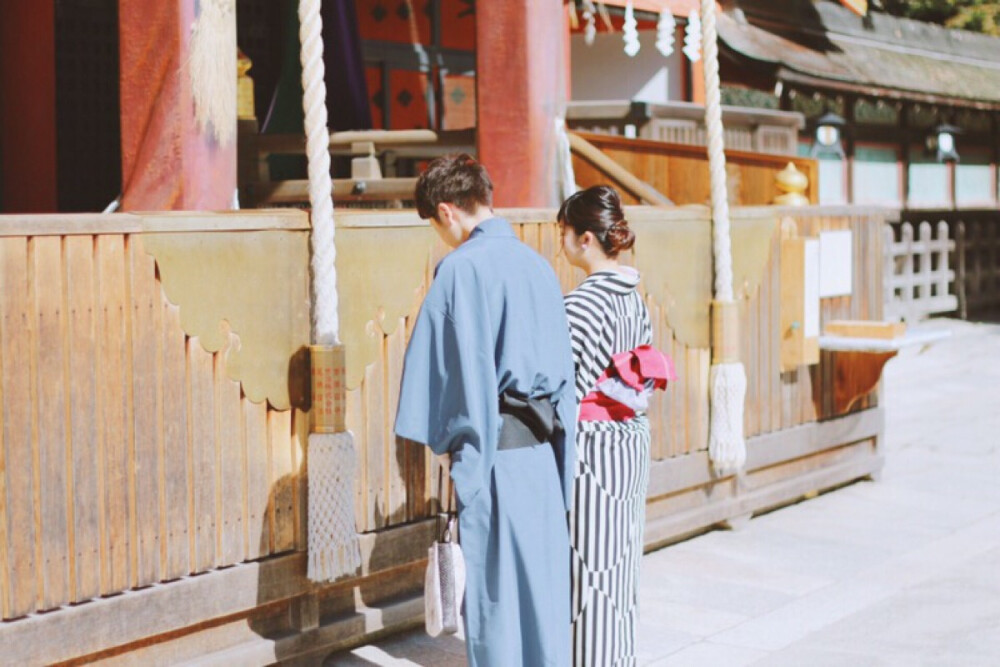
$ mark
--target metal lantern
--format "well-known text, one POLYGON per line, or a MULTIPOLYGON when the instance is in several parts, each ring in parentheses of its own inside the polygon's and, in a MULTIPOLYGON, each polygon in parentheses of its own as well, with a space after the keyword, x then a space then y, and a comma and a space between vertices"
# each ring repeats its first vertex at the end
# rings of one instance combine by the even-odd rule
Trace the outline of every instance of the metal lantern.
POLYGON ((959 127, 946 123, 942 123, 933 128, 927 139, 927 147, 928 151, 936 155, 936 159, 940 162, 959 162, 959 156, 956 147, 956 135, 962 132, 959 127))
POLYGON ((842 129, 846 123, 845 119, 835 113, 828 111, 816 120, 815 140, 811 153, 814 157, 821 154, 835 154, 843 159, 844 153, 842 142, 842 129))

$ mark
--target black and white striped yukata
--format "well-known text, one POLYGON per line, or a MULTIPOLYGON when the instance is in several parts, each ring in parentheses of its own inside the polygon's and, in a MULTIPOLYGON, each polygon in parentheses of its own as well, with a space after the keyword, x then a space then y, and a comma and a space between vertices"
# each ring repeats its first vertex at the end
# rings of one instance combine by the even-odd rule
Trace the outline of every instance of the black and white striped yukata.
MULTIPOLYGON (((650 463, 650 433, 647 417, 641 413, 629 421, 580 421, 576 437, 577 461, 574 506, 571 521, 572 620, 574 664, 582 667, 636 665, 638 581, 642 552, 645 503, 650 463)), ((648 310, 637 291, 639 274, 625 267, 618 271, 594 272, 565 298, 576 370, 576 393, 578 401, 594 390, 598 378, 612 364, 612 356, 651 342, 652 332, 648 310)))

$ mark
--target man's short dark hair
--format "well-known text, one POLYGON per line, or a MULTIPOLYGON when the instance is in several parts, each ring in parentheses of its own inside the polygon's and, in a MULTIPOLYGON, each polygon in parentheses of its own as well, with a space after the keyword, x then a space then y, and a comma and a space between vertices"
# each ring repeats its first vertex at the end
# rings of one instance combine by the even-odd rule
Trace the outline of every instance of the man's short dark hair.
POLYGON ((431 161, 427 168, 419 177, 415 189, 415 201, 418 214, 422 219, 435 218, 439 204, 450 203, 471 216, 481 205, 492 209, 493 184, 485 168, 467 153, 442 156, 431 161))

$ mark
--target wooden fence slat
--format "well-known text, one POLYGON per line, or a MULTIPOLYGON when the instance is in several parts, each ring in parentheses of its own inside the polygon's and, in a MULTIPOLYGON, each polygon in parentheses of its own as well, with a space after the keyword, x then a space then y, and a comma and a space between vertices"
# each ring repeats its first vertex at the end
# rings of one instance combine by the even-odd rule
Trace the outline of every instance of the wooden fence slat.
POLYGON ((139 240, 135 238, 129 242, 132 283, 132 358, 133 386, 132 401, 134 440, 135 520, 134 528, 136 535, 136 586, 148 585, 161 580, 161 525, 160 486, 162 478, 161 437, 160 429, 163 417, 161 396, 163 377, 160 356, 160 327, 162 311, 160 289, 155 277, 155 260, 143 251, 139 240))
POLYGON ((366 369, 362 387, 365 403, 364 419, 365 449, 365 459, 368 473, 367 484, 368 505, 367 510, 367 522, 371 531, 384 527, 388 518, 386 469, 388 454, 383 438, 383 428, 384 410, 382 384, 382 369, 384 365, 384 347, 380 346, 379 359, 366 369))
POLYGON ((393 525, 407 521, 408 498, 407 498, 410 449, 407 443, 395 437, 393 426, 398 402, 399 379, 401 375, 405 350, 397 333, 403 328, 401 321, 391 323, 396 330, 393 336, 384 336, 382 342, 382 375, 381 380, 383 413, 381 423, 381 438, 385 444, 386 454, 387 487, 386 492, 388 514, 386 523, 393 525))
POLYGON ((30 368, 26 361, 31 353, 30 331, 34 324, 29 322, 27 244, 24 238, 0 238, 0 309, 0 333, 2 340, 3 433, 6 529, 7 554, 4 565, 7 595, 5 617, 16 617, 35 611, 38 598, 35 543, 34 487, 30 393, 30 368))
MULTIPOLYGON (((678 378, 674 391, 670 392, 671 440, 669 450, 669 457, 679 456, 689 451, 690 445, 687 434, 686 425, 687 386, 691 379, 687 374, 686 356, 684 346, 671 336, 671 356, 674 361, 678 378)), ((665 323, 665 319, 661 319, 661 323, 665 323)))
POLYGON ((353 435, 359 470, 355 482, 355 504, 356 524, 360 533, 375 529, 373 525, 368 523, 369 510, 368 497, 368 471, 366 451, 366 430, 364 422, 363 393, 361 388, 347 392, 346 419, 347 427, 353 435))
POLYGON ((299 550, 307 550, 308 544, 307 521, 308 517, 307 498, 308 493, 304 462, 308 448, 308 440, 311 422, 310 414, 298 409, 292 409, 292 433, 291 437, 292 453, 295 548, 299 550))
POLYGON ((394 333, 385 338, 385 356, 386 360, 384 381, 385 393, 386 417, 384 421, 385 439, 391 447, 389 505, 394 509, 389 521, 394 524, 418 518, 415 514, 417 497, 422 496, 419 492, 421 486, 417 478, 416 469, 421 467, 421 461, 415 458, 410 443, 396 437, 394 431, 394 425, 399 399, 399 381, 401 377, 405 350, 405 341, 403 335, 406 328, 405 318, 400 318, 393 323, 394 333))
POLYGON ((67 324, 64 309, 64 266, 62 258, 62 239, 58 237, 40 237, 32 240, 33 251, 31 255, 34 299, 34 344, 36 401, 37 467, 35 478, 40 505, 37 509, 41 522, 39 526, 42 584, 41 609, 50 609, 69 602, 69 547, 66 450, 67 444, 66 403, 68 380, 65 373, 66 365, 67 324))
POLYGON ((246 558, 254 559, 267 555, 270 551, 271 536, 268 512, 268 499, 270 488, 270 475, 268 453, 267 403, 255 404, 245 397, 242 401, 246 446, 246 490, 247 504, 245 529, 247 544, 246 558))
POLYGON ((781 365, 781 338, 782 334, 780 304, 781 304, 780 257, 781 240, 779 234, 773 241, 771 253, 772 260, 762 284, 767 286, 768 296, 767 308, 762 314, 767 326, 766 334, 758 333, 758 345, 767 351, 768 365, 761 371, 764 376, 762 402, 763 411, 771 413, 762 417, 761 432, 772 432, 781 428, 780 415, 780 406, 775 403, 779 400, 782 382, 781 365))
POLYGON ((120 235, 98 235, 96 243, 97 254, 98 324, 97 366, 99 403, 99 429, 102 457, 99 474, 102 484, 104 527, 104 542, 102 552, 102 594, 109 594, 124 590, 130 586, 129 555, 130 544, 129 521, 128 437, 126 397, 131 379, 126 377, 124 350, 128 341, 126 329, 125 311, 127 307, 125 289, 125 250, 124 237, 120 235))
POLYGON ((754 428, 753 433, 766 432, 771 428, 770 407, 769 400, 774 373, 779 369, 770 368, 768 360, 769 350, 766 346, 762 329, 771 323, 772 293, 770 282, 766 277, 761 282, 756 298, 748 305, 750 328, 741 332, 741 337, 746 341, 748 357, 751 361, 752 369, 748 369, 748 386, 752 388, 754 399, 754 428))
POLYGON ((70 601, 87 600, 100 594, 100 560, 101 543, 100 490, 98 486, 99 442, 97 414, 96 356, 97 298, 95 278, 94 241, 92 236, 68 236, 65 240, 66 276, 69 323, 69 339, 70 463, 72 482, 72 505, 73 575, 75 586, 70 601))
POLYGON ((280 411, 270 410, 268 414, 269 442, 271 453, 271 485, 270 494, 273 519, 272 528, 274 540, 273 553, 280 553, 295 547, 294 477, 291 440, 292 428, 292 411, 280 411))
POLYGON ((244 431, 242 421, 241 390, 239 383, 231 380, 226 376, 224 351, 220 351, 215 357, 216 419, 218 454, 216 462, 219 478, 217 492, 218 562, 222 565, 233 565, 245 558, 243 520, 246 484, 244 479, 245 455, 244 431))
POLYGON ((180 309, 161 298, 162 328, 163 404, 162 410, 163 490, 164 519, 162 525, 165 532, 160 539, 166 542, 166 564, 163 574, 166 579, 171 579, 186 575, 194 570, 191 558, 191 500, 189 489, 193 463, 189 447, 190 414, 188 395, 187 341, 180 324, 180 309))
POLYGON ((686 402, 684 413, 687 420, 687 433, 685 453, 697 451, 707 446, 707 437, 703 438, 703 434, 701 426, 700 413, 702 409, 701 400, 702 379, 700 375, 700 350, 688 347, 685 351, 684 367, 687 380, 685 384, 686 402))
POLYGON ((747 378, 747 391, 745 404, 744 423, 745 436, 749 437, 758 432, 760 421, 760 395, 759 386, 760 370, 754 342, 757 337, 756 328, 757 310, 755 302, 759 302, 763 298, 764 290, 760 289, 757 294, 738 303, 740 313, 739 322, 741 334, 740 339, 740 358, 744 361, 747 378))
POLYGON ((219 518, 216 513, 217 461, 217 443, 214 376, 214 355, 204 350, 197 337, 189 337, 187 341, 187 356, 189 369, 190 443, 193 469, 192 500, 193 506, 192 527, 193 531, 192 556, 193 571, 198 572, 217 566, 216 539, 216 528, 219 518))

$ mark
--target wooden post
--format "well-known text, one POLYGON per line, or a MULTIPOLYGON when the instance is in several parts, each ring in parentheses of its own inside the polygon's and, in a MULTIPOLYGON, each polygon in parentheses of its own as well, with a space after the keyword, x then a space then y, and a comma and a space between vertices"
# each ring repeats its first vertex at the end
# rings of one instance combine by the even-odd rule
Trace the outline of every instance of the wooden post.
POLYGON ((955 292, 958 302, 958 310, 960 319, 968 320, 968 313, 966 291, 966 234, 964 221, 958 220, 954 224, 955 244, 955 253, 954 257, 955 273, 955 292))
POLYGON ((992 147, 991 156, 991 180, 993 192, 991 192, 991 197, 994 202, 1000 202, 1000 169, 1000 114, 994 112, 990 117, 990 142, 992 147))
POLYGON ((23 213, 55 212, 57 208, 55 23, 55 0, 34 0, 30 2, 0 2, 0 123, 0 212, 23 213))
POLYGON ((494 205, 500 207, 543 207, 558 205, 557 157, 555 135, 555 118, 564 109, 569 72, 566 43, 569 39, 564 6, 561 2, 536 2, 532 0, 506 0, 502 2, 481 2, 476 5, 478 150, 480 160, 488 169, 495 186, 494 205))
POLYGON ((909 202, 910 192, 909 194, 910 180, 909 172, 910 162, 910 145, 911 143, 908 118, 909 108, 905 103, 901 103, 899 107, 897 122, 897 126, 899 135, 900 157, 900 161, 902 165, 901 181, 902 189, 901 195, 902 207, 905 210, 910 208, 909 202))
POLYGON ((845 180, 847 189, 847 204, 854 204, 854 173, 855 141, 856 127, 854 110, 856 99, 847 95, 844 102, 844 115, 845 120, 843 141, 846 155, 846 176, 845 180))
MULTIPOLYGON (((190 63, 192 27, 196 19, 196 0, 163 0, 153 3, 143 0, 119 0, 120 63, 123 205, 124 210, 216 210, 229 208, 237 185, 236 136, 221 144, 217 142, 210 129, 201 130, 196 122, 190 63)), ((220 58, 232 59, 234 78, 237 65, 235 51, 231 54, 218 54, 220 58)))
POLYGON ((706 99, 704 76, 704 65, 702 59, 695 62, 689 62, 690 82, 690 101, 697 104, 705 105, 706 99))

